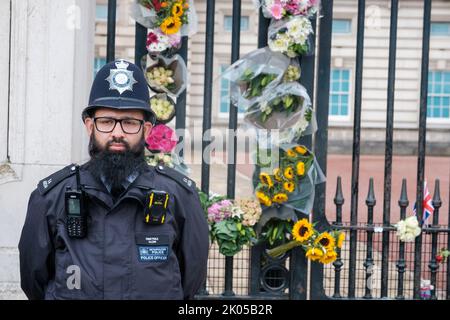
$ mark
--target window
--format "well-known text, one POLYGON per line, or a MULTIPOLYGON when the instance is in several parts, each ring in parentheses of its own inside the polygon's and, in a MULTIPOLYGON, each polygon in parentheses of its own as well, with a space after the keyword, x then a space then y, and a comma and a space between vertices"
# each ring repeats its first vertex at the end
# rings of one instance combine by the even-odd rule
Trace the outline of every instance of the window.
POLYGON ((431 36, 450 36, 450 23, 448 22, 432 22, 431 25, 431 36))
POLYGON ((108 15, 108 5, 106 4, 97 4, 96 7, 96 20, 99 21, 107 21, 108 15))
MULTIPOLYGON (((232 31, 232 22, 233 18, 234 17, 226 15, 228 16, 224 16, 224 30, 227 31, 232 31)), ((241 26, 240 24, 241 31, 248 31, 249 29, 249 16, 241 16, 241 26)))
POLYGON ((350 78, 350 70, 346 69, 333 69, 331 73, 330 94, 330 107, 329 114, 333 116, 349 116, 349 102, 350 86, 349 82, 350 78))
POLYGON ((450 110, 450 72, 435 71, 431 71, 429 74, 428 84, 427 115, 428 118, 450 119, 449 108, 450 110))
MULTIPOLYGON (((230 106, 231 102, 230 101, 230 84, 229 80, 222 78, 221 77, 220 84, 220 97, 219 114, 224 116, 229 114, 230 106)), ((221 65, 220 66, 220 72, 222 75, 223 71, 230 65, 223 64, 221 65)), ((243 113, 243 110, 239 109, 238 108, 238 113, 243 113)))
POLYGON ((336 34, 350 34, 351 32, 351 20, 347 19, 333 19, 332 28, 332 32, 336 34))
POLYGON ((98 57, 96 57, 94 61, 94 78, 97 73, 106 63, 106 58, 98 57))

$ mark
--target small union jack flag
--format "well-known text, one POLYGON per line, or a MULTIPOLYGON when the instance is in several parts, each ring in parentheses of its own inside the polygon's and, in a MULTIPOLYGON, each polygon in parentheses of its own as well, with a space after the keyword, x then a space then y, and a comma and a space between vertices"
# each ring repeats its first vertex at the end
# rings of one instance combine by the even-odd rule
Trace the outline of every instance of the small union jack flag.
MULTIPOLYGON (((422 221, 421 225, 424 225, 433 212, 434 212, 434 208, 432 204, 432 198, 428 188, 426 180, 424 183, 424 188, 423 205, 422 203, 423 209, 422 221)), ((413 211, 416 216, 417 214, 417 203, 415 203, 414 206, 413 211)))

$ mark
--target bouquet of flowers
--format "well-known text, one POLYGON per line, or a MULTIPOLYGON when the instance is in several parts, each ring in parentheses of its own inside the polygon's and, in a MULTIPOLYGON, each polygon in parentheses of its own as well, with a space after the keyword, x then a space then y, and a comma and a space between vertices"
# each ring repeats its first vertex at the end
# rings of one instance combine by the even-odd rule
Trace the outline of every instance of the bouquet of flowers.
POLYGON ((165 93, 177 97, 186 89, 187 75, 187 68, 183 59, 179 55, 175 55, 170 58, 159 57, 155 60, 151 60, 150 65, 146 69, 146 78, 149 86, 154 92, 165 93))
POLYGON ((186 175, 189 174, 189 169, 180 159, 177 155, 173 152, 178 143, 178 139, 174 131, 174 130, 163 124, 159 124, 154 127, 149 135, 146 139, 146 143, 147 149, 145 157, 147 163, 151 166, 163 165, 176 170, 186 175))
POLYGON ((421 233, 421 229, 420 227, 416 216, 410 216, 404 220, 400 220, 397 224, 393 225, 396 227, 397 231, 397 236, 399 237, 400 241, 407 242, 413 242, 416 237, 421 233))
POLYGON ((227 199, 221 196, 209 196, 202 192, 198 193, 210 227, 210 236, 212 242, 217 242, 220 253, 226 256, 232 256, 241 251, 244 245, 251 244, 256 241, 256 234, 253 227, 258 221, 261 215, 261 210, 259 204, 255 201, 250 199, 232 200, 227 199))
POLYGON ((182 36, 193 35, 197 30, 197 18, 194 6, 193 1, 183 0, 135 0, 132 13, 133 18, 139 23, 149 29, 147 43, 147 47, 150 53, 159 53, 169 49, 178 49, 180 45, 182 36))
POLYGON ((263 15, 267 18, 272 18, 278 20, 286 17, 293 16, 298 16, 298 15, 310 17, 314 15, 319 9, 320 4, 320 0, 255 0, 256 7, 262 7, 263 15))
POLYGON ((174 117, 176 112, 175 111, 175 104, 172 99, 171 99, 165 94, 157 94, 150 99, 150 108, 155 113, 156 119, 158 123, 167 123, 171 121, 174 117))
POLYGON ((280 138, 280 143, 289 143, 304 135, 311 134, 315 131, 315 119, 313 111, 311 108, 311 102, 305 88, 297 82, 288 82, 280 85, 263 95, 259 101, 246 110, 244 117, 244 121, 257 129, 274 130, 279 130, 280 138))
POLYGON ((273 53, 266 47, 254 51, 237 61, 225 70, 220 76, 227 79, 230 83, 231 102, 237 107, 245 111, 252 105, 262 99, 263 94, 274 89, 282 80, 290 61, 287 57, 279 53, 273 53))
POLYGON ((172 35, 167 35, 163 33, 157 29, 149 29, 148 32, 146 44, 147 51, 152 55, 156 55, 160 53, 167 52, 169 56, 173 52, 179 49, 181 45, 181 38, 178 34, 172 35))
POLYGON ((265 172, 261 172, 259 175, 259 182, 255 190, 256 198, 265 206, 269 207, 273 204, 283 204, 289 200, 289 195, 294 193, 296 189, 300 188, 301 180, 305 175, 314 162, 314 156, 308 149, 299 145, 292 149, 289 149, 281 154, 279 166, 274 169, 272 174, 265 172))
POLYGON ((310 40, 310 37, 313 33, 313 29, 310 21, 307 17, 299 16, 272 22, 269 27, 268 39, 268 44, 270 49, 275 52, 279 52, 285 54, 290 58, 294 58, 300 55, 308 55, 312 53, 313 49, 313 44, 310 40))
POLYGON ((301 219, 294 224, 291 235, 293 239, 289 242, 284 244, 269 250, 268 250, 267 254, 274 258, 278 257, 284 254, 288 251, 296 247, 300 246, 306 251, 306 257, 312 261, 316 261, 325 264, 333 263, 337 258, 338 254, 338 250, 342 248, 343 243, 345 239, 345 235, 343 232, 335 231, 319 233, 307 219, 301 219))

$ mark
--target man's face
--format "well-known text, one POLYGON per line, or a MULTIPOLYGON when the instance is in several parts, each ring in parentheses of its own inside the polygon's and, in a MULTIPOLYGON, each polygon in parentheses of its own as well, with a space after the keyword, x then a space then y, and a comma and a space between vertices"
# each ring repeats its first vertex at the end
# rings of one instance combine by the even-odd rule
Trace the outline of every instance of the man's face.
MULTIPOLYGON (((127 150, 126 143, 129 147, 132 150, 136 149, 144 137, 145 140, 152 128, 151 122, 146 122, 142 125, 137 133, 128 133, 124 132, 119 122, 117 123, 112 131, 108 133, 100 131, 109 131, 104 129, 104 126, 108 127, 108 118, 117 119, 128 119, 128 125, 135 120, 144 120, 143 112, 138 110, 120 110, 105 108, 100 108, 95 111, 94 118, 86 118, 85 125, 89 136, 94 137, 98 148, 99 148, 103 151, 122 153, 127 150), (103 118, 97 120, 97 126, 95 125, 94 120, 96 118, 103 118)), ((122 122, 126 132, 128 131, 126 122, 122 122)))

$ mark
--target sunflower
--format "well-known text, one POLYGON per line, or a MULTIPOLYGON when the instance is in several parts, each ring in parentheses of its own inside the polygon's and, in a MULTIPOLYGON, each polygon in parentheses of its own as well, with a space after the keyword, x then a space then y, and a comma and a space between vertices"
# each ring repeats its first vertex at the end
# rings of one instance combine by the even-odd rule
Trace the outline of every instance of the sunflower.
POLYGON ((260 173, 260 180, 262 183, 270 188, 272 188, 274 184, 273 183, 272 179, 269 174, 262 172, 264 173, 260 173))
POLYGON ((292 231, 292 235, 295 240, 299 242, 303 242, 307 240, 311 237, 313 233, 313 229, 311 224, 309 223, 307 219, 302 219, 298 221, 297 221, 293 227, 292 231))
POLYGON ((306 253, 306 257, 310 259, 312 261, 320 260, 324 255, 324 254, 323 250, 318 248, 312 247, 313 248, 309 248, 306 253))
POLYGON ((174 34, 178 32, 181 26, 181 20, 177 17, 167 17, 162 23, 160 26, 162 32, 168 35, 174 34))
POLYGON ((320 244, 322 246, 328 250, 332 250, 333 249, 335 244, 335 240, 333 236, 327 232, 323 232, 325 233, 320 234, 318 238, 315 240, 315 244, 318 245, 320 244))
POLYGON ((176 2, 172 7, 172 15, 176 17, 181 17, 183 15, 184 11, 183 6, 181 2, 176 2))
POLYGON ((295 146, 295 151, 298 153, 302 155, 305 155, 307 153, 307 149, 305 147, 301 146, 297 146, 296 148, 295 146))
POLYGON ((296 165, 296 169, 297 175, 302 176, 304 175, 305 171, 305 166, 303 162, 299 161, 296 165))
POLYGON ((297 155, 292 149, 288 149, 287 151, 286 149, 286 154, 289 158, 293 158, 297 156, 297 155))
POLYGON ((290 193, 292 193, 295 189, 295 184, 292 182, 284 182, 283 185, 284 190, 290 193))
POLYGON ((284 177, 288 179, 288 180, 292 180, 294 178, 294 174, 293 169, 291 166, 288 166, 284 171, 284 177))
POLYGON ((278 193, 273 197, 272 201, 280 204, 286 202, 288 200, 288 196, 284 193, 278 193))
POLYGON ((328 250, 322 257, 319 261, 320 262, 324 264, 328 264, 334 262, 337 258, 337 253, 333 250, 328 250))
POLYGON ((256 196, 260 203, 268 207, 272 205, 272 202, 269 196, 268 196, 264 193, 260 191, 257 191, 256 194, 256 196))
POLYGON ((340 249, 342 248, 343 243, 345 239, 345 233, 341 232, 341 234, 340 232, 337 238, 337 242, 336 246, 340 249))
POLYGON ((282 178, 280 174, 280 168, 276 168, 273 170, 273 174, 275 179, 276 180, 280 182, 282 181, 282 178))

